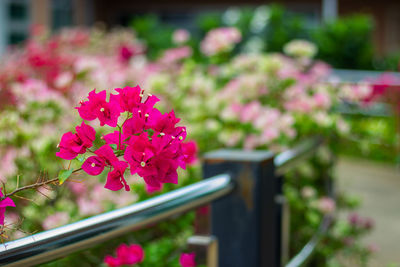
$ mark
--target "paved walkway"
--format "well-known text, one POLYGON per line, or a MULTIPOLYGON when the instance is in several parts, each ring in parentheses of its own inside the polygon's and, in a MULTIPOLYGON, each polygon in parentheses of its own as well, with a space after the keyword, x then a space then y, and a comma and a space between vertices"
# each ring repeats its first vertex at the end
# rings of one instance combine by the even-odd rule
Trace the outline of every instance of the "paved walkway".
POLYGON ((376 255, 371 266, 386 266, 392 263, 391 267, 400 266, 400 170, 393 165, 373 162, 365 160, 341 157, 338 163, 337 172, 339 179, 337 183, 339 189, 361 197, 363 202, 360 211, 361 215, 372 217, 376 223, 375 229, 371 235, 367 237, 365 241, 369 243, 374 243, 378 245, 380 249, 376 255))

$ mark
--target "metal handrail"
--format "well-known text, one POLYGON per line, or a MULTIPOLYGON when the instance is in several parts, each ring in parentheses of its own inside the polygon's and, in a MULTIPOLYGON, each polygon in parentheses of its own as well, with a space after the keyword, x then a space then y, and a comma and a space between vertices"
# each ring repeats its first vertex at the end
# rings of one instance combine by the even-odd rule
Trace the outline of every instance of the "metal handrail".
POLYGON ((275 173, 278 175, 282 175, 286 173, 290 169, 294 167, 298 164, 302 162, 309 157, 314 154, 319 147, 323 142, 323 138, 319 137, 312 137, 314 138, 307 139, 296 146, 292 149, 287 150, 282 152, 275 156, 274 160, 274 164, 276 168, 275 173))
POLYGON ((102 242, 159 221, 172 216, 205 204, 228 194, 234 190, 234 182, 228 174, 222 174, 196 183, 126 207, 91 217, 87 219, 46 231, 27 237, 6 243, 0 246, 0 266, 29 266, 47 262, 79 250, 97 245, 102 242))
POLYGON ((329 227, 332 221, 332 216, 330 215, 325 215, 323 218, 322 222, 321 222, 317 231, 312 237, 308 243, 301 249, 301 251, 286 264, 285 267, 297 267, 302 266, 307 263, 307 262, 310 258, 310 257, 314 252, 316 247, 320 240, 322 235, 325 234, 329 227))
MULTIPOLYGON (((276 167, 275 173, 278 175, 283 175, 290 169, 296 166, 315 153, 320 146, 324 142, 322 137, 316 137, 315 138, 311 138, 304 141, 297 146, 292 149, 287 150, 277 155, 274 159, 274 163, 276 167)), ((318 229, 311 238, 306 244, 285 266, 286 267, 297 267, 305 265, 308 261, 314 252, 316 247, 320 240, 322 235, 327 231, 331 223, 332 219, 332 215, 325 215, 322 220, 320 224, 318 229)))

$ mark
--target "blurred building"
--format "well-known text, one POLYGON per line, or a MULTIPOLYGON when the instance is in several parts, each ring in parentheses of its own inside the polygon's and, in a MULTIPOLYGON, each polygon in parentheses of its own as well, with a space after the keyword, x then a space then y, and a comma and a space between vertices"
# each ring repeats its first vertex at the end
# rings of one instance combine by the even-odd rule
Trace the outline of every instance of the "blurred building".
POLYGON ((367 13, 374 17, 376 24, 374 39, 378 52, 383 53, 400 50, 400 0, 385 0, 381 1, 371 0, 281 0, 277 1, 247 0, 205 0, 201 1, 185 0, 153 0, 145 1, 115 0, 111 1, 107 0, 0 0, 0 52, 5 50, 6 45, 17 43, 27 37, 30 23, 43 24, 53 29, 58 29, 64 26, 81 25, 89 26, 99 21, 103 22, 110 26, 119 25, 127 25, 134 14, 143 14, 151 12, 160 15, 163 21, 179 25, 189 25, 193 22, 193 18, 199 13, 215 10, 223 10, 230 6, 255 6, 276 3, 282 4, 291 11, 304 14, 312 22, 318 23, 325 20, 334 19, 338 16, 360 13, 367 13))

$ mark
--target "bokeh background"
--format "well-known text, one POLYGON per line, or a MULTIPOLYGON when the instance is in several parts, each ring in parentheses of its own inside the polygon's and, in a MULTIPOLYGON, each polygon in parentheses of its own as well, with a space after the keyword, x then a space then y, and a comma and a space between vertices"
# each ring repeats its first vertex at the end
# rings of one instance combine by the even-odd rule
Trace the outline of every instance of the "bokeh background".
MULTIPOLYGON (((400 2, 395 0, 380 1, 366 0, 349 1, 331 0, 287 1, 147 1, 140 2, 117 0, 1 0, 0 8, 0 179, 10 188, 16 186, 18 176, 21 182, 28 184, 39 174, 53 177, 66 164, 55 157, 56 146, 62 133, 71 129, 78 118, 73 109, 86 94, 94 88, 111 90, 117 87, 138 85, 162 98, 161 110, 169 111, 172 107, 188 128, 190 139, 196 141, 200 158, 205 152, 224 147, 247 149, 267 149, 279 153, 310 136, 321 135, 328 141, 317 156, 285 176, 284 194, 291 206, 291 232, 290 255, 294 256, 316 230, 325 214, 334 214, 335 220, 320 243, 310 266, 400 266, 400 211, 398 207, 400 200, 400 140, 400 2), (328 195, 320 180, 321 173, 330 172, 335 178, 336 196, 328 195)), ((81 181, 58 188, 42 188, 39 194, 32 192, 18 201, 19 205, 8 214, 8 221, 16 229, 9 229, 8 239, 16 239, 38 230, 46 230, 96 214, 134 203, 201 179, 200 159, 194 166, 180 173, 180 185, 166 185, 161 192, 152 192, 136 177, 129 177, 133 191, 113 193, 103 189, 104 176, 100 180, 84 177, 73 177, 81 181)), ((142 266, 154 266, 163 261, 166 266, 177 266, 177 255, 185 246, 185 241, 194 231, 193 222, 196 214, 192 212, 183 216, 91 250, 69 256, 47 266, 69 266, 78 262, 87 266, 99 266, 106 253, 110 253, 121 242, 143 243, 149 261, 142 266)))

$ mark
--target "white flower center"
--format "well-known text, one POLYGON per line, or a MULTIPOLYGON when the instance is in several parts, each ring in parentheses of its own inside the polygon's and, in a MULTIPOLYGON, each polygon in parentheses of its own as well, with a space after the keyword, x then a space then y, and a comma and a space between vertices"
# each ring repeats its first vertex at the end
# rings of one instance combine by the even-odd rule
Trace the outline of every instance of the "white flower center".
POLYGON ((147 164, 143 161, 139 164, 143 167, 147 166, 145 165, 147 164))

